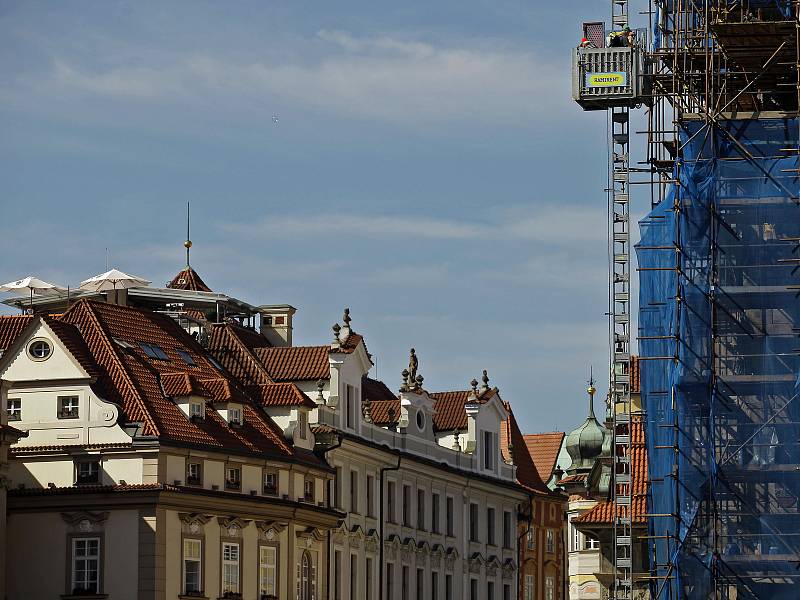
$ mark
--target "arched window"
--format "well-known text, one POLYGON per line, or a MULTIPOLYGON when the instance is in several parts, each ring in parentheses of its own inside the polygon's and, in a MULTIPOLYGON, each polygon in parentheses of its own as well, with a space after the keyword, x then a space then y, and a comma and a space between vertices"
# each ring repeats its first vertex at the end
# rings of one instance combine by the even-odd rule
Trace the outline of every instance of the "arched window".
POLYGON ((314 576, 315 574, 310 553, 308 551, 304 551, 301 559, 299 585, 299 600, 314 600, 314 576))

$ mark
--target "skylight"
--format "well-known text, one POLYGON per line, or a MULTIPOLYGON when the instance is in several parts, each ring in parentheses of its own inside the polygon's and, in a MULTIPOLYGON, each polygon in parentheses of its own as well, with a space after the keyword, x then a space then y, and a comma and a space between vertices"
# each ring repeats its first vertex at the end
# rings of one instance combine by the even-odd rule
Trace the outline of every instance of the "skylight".
POLYGON ((166 354, 163 349, 156 345, 143 342, 137 342, 140 347, 148 357, 159 360, 169 360, 166 354))
POLYGON ((192 366, 196 366, 195 362, 191 355, 185 350, 180 348, 175 350, 177 353, 184 362, 188 365, 192 366))
POLYGON ((224 370, 220 363, 214 358, 212 356, 208 356, 206 357, 218 370, 222 371, 224 370))

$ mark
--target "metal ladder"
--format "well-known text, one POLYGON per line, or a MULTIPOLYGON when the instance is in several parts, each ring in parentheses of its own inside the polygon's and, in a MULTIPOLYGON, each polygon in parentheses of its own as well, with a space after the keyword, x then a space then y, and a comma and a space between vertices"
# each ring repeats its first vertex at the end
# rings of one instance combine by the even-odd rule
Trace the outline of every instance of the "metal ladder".
MULTIPOLYGON (((610 158, 610 231, 611 265, 610 271, 611 317, 610 328, 612 355, 610 379, 613 432, 612 495, 614 509, 613 544, 614 579, 610 596, 613 600, 632 600, 632 572, 633 568, 631 518, 632 492, 631 465, 630 343, 631 337, 630 316, 630 214, 629 210, 630 168, 629 159, 630 145, 629 108, 610 108, 610 146, 612 150, 610 158)), ((617 29, 628 25, 628 0, 612 0, 612 26, 617 29)))

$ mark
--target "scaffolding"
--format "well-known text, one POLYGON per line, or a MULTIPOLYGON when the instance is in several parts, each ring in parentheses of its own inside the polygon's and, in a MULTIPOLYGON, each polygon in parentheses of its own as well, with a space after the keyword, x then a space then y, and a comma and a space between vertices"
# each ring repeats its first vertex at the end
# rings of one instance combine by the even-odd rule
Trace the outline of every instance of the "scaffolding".
POLYGON ((639 348, 650 484, 648 503, 650 596, 655 599, 786 599, 800 597, 800 507, 800 247, 800 19, 800 0, 650 0, 648 14, 654 43, 648 52, 650 100, 647 104, 647 158, 640 164, 649 171, 651 211, 640 223, 641 238, 636 247, 639 270, 639 348))

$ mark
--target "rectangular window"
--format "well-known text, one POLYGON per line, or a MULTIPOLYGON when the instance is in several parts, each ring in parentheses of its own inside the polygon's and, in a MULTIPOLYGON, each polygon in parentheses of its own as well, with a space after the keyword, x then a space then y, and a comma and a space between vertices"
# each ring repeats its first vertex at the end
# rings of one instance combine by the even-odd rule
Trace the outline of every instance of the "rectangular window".
POLYGON ((177 348, 176 352, 179 356, 187 365, 192 366, 197 366, 193 358, 189 352, 181 348, 177 348))
POLYGON ((279 475, 277 471, 273 470, 266 470, 264 473, 264 495, 278 495, 278 485, 279 475))
POLYGON ((358 558, 356 554, 351 554, 350 559, 350 591, 349 596, 350 600, 358 600, 357 588, 358 582, 358 567, 357 569, 358 558))
POLYGON ((503 547, 507 549, 512 549, 512 513, 509 511, 504 511, 503 516, 503 547))
POLYGON ((417 489, 417 528, 421 530, 425 530, 425 489, 417 489))
POLYGON ((431 600, 438 600, 439 596, 439 574, 435 571, 431 571, 431 600))
POLYGON ((555 600, 555 581, 553 576, 547 576, 545 580, 545 600, 555 600))
POLYGON ((453 600, 453 582, 452 575, 446 573, 445 580, 445 600, 453 600))
POLYGON ((495 545, 495 509, 490 507, 491 508, 487 508, 487 544, 491 545, 495 545))
POLYGON ((365 561, 365 600, 372 600, 373 596, 373 560, 374 559, 367 557, 365 561))
POLYGON ((350 429, 354 429, 354 403, 355 387, 346 384, 346 400, 345 404, 346 418, 346 427, 350 429))
POLYGON ((238 543, 222 542, 222 593, 239 593, 240 581, 240 549, 238 543))
POLYGON ((75 419, 79 418, 79 398, 76 396, 67 396, 63 397, 58 397, 58 419, 75 419))
POLYGON ((334 600, 341 600, 341 551, 336 550, 334 553, 334 600))
POLYGON ((198 462, 187 462, 186 469, 186 484, 189 485, 199 486, 202 485, 202 463, 198 462))
POLYGON ((424 569, 418 568, 416 572, 416 599, 424 599, 424 578, 425 574, 424 569))
POLYGON ((366 514, 370 517, 374 517, 374 488, 375 478, 371 475, 367 475, 366 480, 366 514))
POLYGON ((478 600, 478 580, 473 578, 474 579, 470 579, 470 597, 469 595, 470 600, 478 600))
POLYGON ((358 499, 359 499, 358 492, 358 472, 355 470, 351 470, 350 475, 350 512, 358 514, 359 510, 358 499))
POLYGON ((83 460, 76 463, 76 484, 96 484, 100 482, 100 462, 96 460, 91 460, 87 461, 83 460))
POLYGON ((168 357, 161 347, 156 345, 143 342, 138 342, 138 344, 144 353, 150 358, 158 360, 169 360, 168 357))
POLYGON ((495 586, 494 582, 488 580, 487 585, 487 600, 495 600, 495 586))
POLYGON ((584 544, 585 549, 599 549, 599 540, 588 536, 584 536, 585 546, 584 544))
POLYGON ((531 526, 527 532, 527 550, 534 550, 536 545, 536 536, 535 529, 531 526))
POLYGON ((21 399, 8 399, 7 404, 7 413, 9 422, 21 420, 21 399))
POLYGON ((569 529, 571 533, 570 539, 571 551, 578 551, 583 549, 581 543, 581 535, 578 529, 574 526, 572 522, 574 517, 569 520, 569 529))
POLYGON ((546 552, 551 553, 555 553, 555 535, 553 530, 548 529, 546 533, 546 552))
POLYGON ((525 575, 524 592, 524 600, 534 600, 534 584, 533 575, 525 575))
POLYGON ((392 523, 396 523, 395 495, 395 483, 390 480, 387 484, 387 518, 388 522, 392 523))
POLYGON ((488 470, 494 470, 494 438, 493 433, 489 431, 484 431, 484 468, 488 470))
POLYGON ((431 531, 434 533, 440 533, 440 497, 438 493, 432 493, 431 518, 431 531))
POLYGON ((198 419, 202 419, 204 416, 204 408, 203 404, 196 402, 190 402, 190 418, 197 420, 198 419))
POLYGON ((240 408, 228 408, 228 418, 229 424, 234 425, 238 425, 242 424, 242 412, 240 408))
POLYGON ((446 499, 446 532, 447 536, 454 537, 454 502, 453 497, 448 496, 446 499))
POLYGON ((202 567, 202 541, 198 539, 183 539, 183 578, 184 584, 183 588, 185 594, 196 594, 202 591, 201 569, 202 567))
POLYGON ((403 516, 402 525, 410 527, 411 525, 410 519, 411 505, 411 496, 410 494, 411 490, 409 485, 403 485, 402 492, 402 497, 403 503, 402 510, 403 516))
POLYGON ((259 548, 259 593, 261 596, 278 594, 277 581, 277 573, 278 571, 277 558, 278 547, 262 545, 259 548))
POLYGON ((307 438, 308 421, 308 417, 306 412, 301 409, 298 413, 298 421, 299 435, 299 439, 306 440, 307 438))
POLYGON ((474 503, 470 503, 469 512, 469 529, 470 541, 475 542, 479 542, 479 518, 478 513, 479 509, 478 504, 474 503))
POLYGON ((343 484, 342 479, 343 475, 342 471, 342 467, 336 466, 335 485, 335 491, 334 506, 337 508, 342 508, 342 490, 343 484))
POLYGON ((504 584, 503 587, 503 600, 511 600, 511 586, 508 584, 504 584))
POLYGON ((304 482, 304 501, 313 503, 315 500, 315 492, 314 494, 315 480, 312 478, 306 478, 304 482))
POLYGON ((87 594, 100 594, 100 538, 72 538, 72 594, 76 595, 87 594))
POLYGON ((409 600, 409 566, 402 566, 401 592, 401 596, 402 600, 409 600))
POLYGON ((386 582, 387 600, 394 600, 394 563, 387 563, 386 567, 386 582))
POLYGON ((241 490, 241 469, 237 467, 227 467, 226 470, 225 488, 231 490, 241 490))

